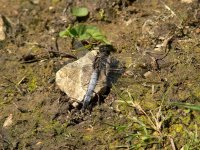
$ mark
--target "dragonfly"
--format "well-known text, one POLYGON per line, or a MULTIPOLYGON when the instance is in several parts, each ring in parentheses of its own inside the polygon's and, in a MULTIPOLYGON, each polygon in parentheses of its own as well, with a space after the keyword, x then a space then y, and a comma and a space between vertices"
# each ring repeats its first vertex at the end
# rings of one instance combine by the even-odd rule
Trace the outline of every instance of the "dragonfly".
POLYGON ((99 47, 99 52, 96 57, 93 64, 93 70, 91 76, 86 93, 83 100, 83 110, 87 109, 90 103, 96 86, 101 72, 104 68, 106 68, 111 51, 113 51, 114 50, 112 46, 110 45, 102 45, 100 46, 99 47))

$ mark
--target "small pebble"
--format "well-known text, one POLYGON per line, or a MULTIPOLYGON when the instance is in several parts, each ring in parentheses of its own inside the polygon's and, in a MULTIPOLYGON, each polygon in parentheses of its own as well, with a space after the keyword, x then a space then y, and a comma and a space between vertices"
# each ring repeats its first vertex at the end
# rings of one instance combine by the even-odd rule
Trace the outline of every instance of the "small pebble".
POLYGON ((36 5, 39 4, 40 0, 31 0, 32 3, 36 5))
POLYGON ((74 108, 78 107, 79 103, 75 102, 73 102, 72 105, 74 108))
POLYGON ((5 29, 4 22, 2 16, 0 14, 0 41, 6 40, 4 39, 6 38, 5 29))
POLYGON ((148 72, 144 73, 144 77, 147 78, 153 77, 152 76, 152 72, 150 71, 146 71, 148 72))

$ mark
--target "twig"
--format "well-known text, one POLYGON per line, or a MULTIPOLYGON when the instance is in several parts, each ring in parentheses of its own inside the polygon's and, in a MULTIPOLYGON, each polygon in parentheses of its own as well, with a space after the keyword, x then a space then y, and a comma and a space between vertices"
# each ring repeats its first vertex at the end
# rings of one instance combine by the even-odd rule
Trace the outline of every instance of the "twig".
POLYGON ((23 93, 16 83, 12 81, 5 76, 3 76, 4 79, 14 85, 15 89, 21 94, 23 94, 23 93))
POLYGON ((169 50, 167 50, 167 47, 169 43, 172 39, 174 36, 175 35, 170 35, 172 36, 167 37, 160 46, 162 49, 163 52, 164 50, 164 54, 160 54, 163 55, 159 58, 155 58, 157 57, 153 56, 153 54, 157 54, 156 53, 148 51, 144 52, 149 55, 155 59, 155 61, 164 59, 168 54, 169 52, 169 50))
POLYGON ((54 50, 48 50, 48 52, 55 54, 57 54, 61 56, 61 57, 65 57, 70 58, 77 59, 77 57, 68 53, 58 51, 54 50))
POLYGON ((25 75, 17 84, 18 85, 19 85, 23 82, 26 77, 25 75))
POLYGON ((169 137, 170 142, 172 147, 172 150, 176 150, 176 148, 173 138, 169 137))
POLYGON ((14 101, 13 103, 18 110, 22 113, 27 113, 31 111, 20 108, 14 101))
POLYGON ((163 3, 164 7, 171 12, 172 16, 176 16, 175 12, 167 5, 162 1, 160 2, 163 3))

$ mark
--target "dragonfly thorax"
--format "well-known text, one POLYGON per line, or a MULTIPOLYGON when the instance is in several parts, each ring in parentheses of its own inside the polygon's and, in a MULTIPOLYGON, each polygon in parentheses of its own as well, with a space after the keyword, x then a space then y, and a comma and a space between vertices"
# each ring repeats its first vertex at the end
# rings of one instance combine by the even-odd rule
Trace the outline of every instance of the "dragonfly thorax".
POLYGON ((115 50, 113 49, 112 45, 101 45, 99 48, 99 52, 104 54, 105 55, 110 55, 110 52, 115 50))

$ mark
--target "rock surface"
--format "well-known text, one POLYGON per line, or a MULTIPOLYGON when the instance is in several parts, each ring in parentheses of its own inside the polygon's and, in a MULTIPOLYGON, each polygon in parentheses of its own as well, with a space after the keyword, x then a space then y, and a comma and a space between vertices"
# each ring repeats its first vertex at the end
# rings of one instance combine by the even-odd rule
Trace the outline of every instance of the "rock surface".
MULTIPOLYGON (((68 64, 59 70, 56 74, 56 82, 59 88, 64 92, 71 98, 75 101, 80 102, 83 100, 84 96, 86 93, 87 89, 91 76, 93 70, 92 67, 94 59, 98 52, 97 50, 94 50, 89 52, 84 56, 82 57, 78 60, 74 62, 68 64)), ((106 77, 104 73, 102 73, 99 79, 94 93, 99 93, 103 91, 106 87, 106 77)))
POLYGON ((4 22, 2 16, 0 14, 0 41, 6 40, 4 39, 6 38, 5 29, 4 22))

